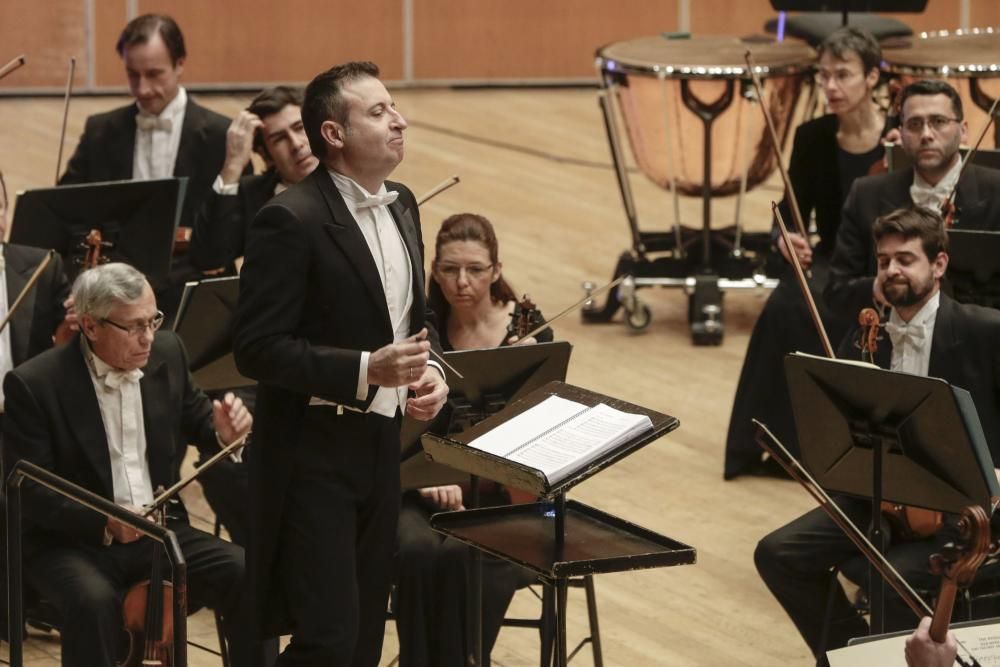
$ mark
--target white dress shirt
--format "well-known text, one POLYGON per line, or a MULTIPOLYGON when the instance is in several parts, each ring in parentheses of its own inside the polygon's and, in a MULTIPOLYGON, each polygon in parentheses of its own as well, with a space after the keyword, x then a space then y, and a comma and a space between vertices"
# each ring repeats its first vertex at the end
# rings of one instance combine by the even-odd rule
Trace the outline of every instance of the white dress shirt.
POLYGON ((114 495, 114 500, 117 504, 141 507, 151 504, 154 498, 147 457, 142 401, 139 380, 143 375, 142 370, 120 371, 112 368, 93 353, 86 338, 81 335, 80 342, 95 390, 108 443, 114 495))
MULTIPOLYGON (((2 382, 8 372, 13 369, 13 363, 10 334, 12 323, 9 322, 0 334, 0 414, 4 409, 4 398, 2 382)), ((9 305, 8 300, 5 263, 5 254, 6 244, 0 244, 0 320, 7 314, 9 305)))
POLYGON ((940 302, 940 292, 938 290, 909 322, 903 322, 896 310, 892 311, 886 326, 886 330, 892 342, 891 370, 924 376, 928 376, 934 326, 940 302))
POLYGON ((138 116, 154 118, 162 125, 169 125, 169 129, 162 127, 145 129, 140 126, 142 122, 137 117, 133 166, 133 180, 144 180, 169 178, 173 175, 181 137, 187 102, 187 96, 184 88, 180 87, 177 94, 158 116, 154 117, 141 111, 138 116))
POLYGON ((914 181, 910 188, 910 194, 913 204, 939 210, 944 202, 950 195, 958 180, 961 169, 962 159, 958 159, 947 173, 941 178, 937 184, 932 186, 923 179, 918 172, 914 171, 914 181))
MULTIPOLYGON (((384 292, 393 329, 394 342, 398 343, 409 336, 410 312, 413 302, 412 265, 402 237, 387 205, 358 207, 370 193, 352 179, 330 170, 330 175, 361 231, 372 254, 384 292)), ((390 418, 395 416, 397 408, 405 410, 407 386, 396 388, 380 387, 367 410, 390 418)), ((370 351, 362 351, 359 370, 356 398, 363 401, 367 396, 369 387, 367 380, 370 351)), ((377 194, 386 194, 386 189, 383 183, 377 194)), ((313 399, 312 404, 323 402, 313 399)))

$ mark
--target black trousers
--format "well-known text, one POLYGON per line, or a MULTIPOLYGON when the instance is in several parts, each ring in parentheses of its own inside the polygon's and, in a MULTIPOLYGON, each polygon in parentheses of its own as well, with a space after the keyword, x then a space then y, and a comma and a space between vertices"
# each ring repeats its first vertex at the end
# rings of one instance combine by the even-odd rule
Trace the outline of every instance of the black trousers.
MULTIPOLYGON (((399 553, 397 584, 394 606, 400 648, 399 667, 463 667, 470 664, 471 648, 466 630, 470 551, 468 547, 435 531, 430 527, 429 518, 437 510, 429 505, 415 492, 404 494, 398 529, 399 553)), ((507 609, 516 590, 533 582, 537 578, 531 572, 505 561, 485 555, 483 559, 482 624, 485 664, 499 633, 507 609)), ((487 498, 483 504, 491 504, 487 498)))
MULTIPOLYGON (((813 652, 818 651, 833 566, 837 566, 853 581, 868 590, 867 561, 822 509, 816 508, 766 536, 758 543, 754 556, 756 567, 766 585, 788 614, 813 652)), ((922 540, 889 544, 886 557, 916 591, 936 591, 940 580, 929 572, 928 558, 946 543, 957 539, 956 521, 949 521, 935 537, 922 540)), ((826 646, 827 650, 845 646, 850 638, 868 634, 867 624, 852 612, 851 606, 842 588, 836 587, 832 616, 837 622, 831 624, 826 646)), ((909 630, 917 626, 919 619, 888 585, 886 589, 885 631, 909 630)), ((869 502, 852 498, 838 497, 837 502, 848 516, 867 533, 871 513, 869 502)))
MULTIPOLYGON (((152 548, 159 545, 146 538, 130 544, 115 543, 107 547, 59 547, 40 550, 26 561, 26 575, 31 585, 58 609, 61 619, 62 664, 66 667, 115 667, 122 636, 122 604, 125 594, 132 585, 149 577, 152 548)), ((172 521, 167 524, 176 534, 187 565, 188 609, 193 610, 205 606, 221 612, 232 663, 236 667, 258 667, 264 660, 262 647, 252 643, 247 605, 244 600, 245 582, 244 553, 242 548, 195 529, 183 521, 172 521)))
POLYGON ((277 567, 293 627, 291 641, 276 663, 282 667, 377 667, 381 654, 388 599, 392 580, 395 535, 400 503, 399 456, 399 418, 389 419, 378 415, 347 412, 340 416, 331 407, 310 407, 305 414, 299 444, 293 451, 293 473, 284 501, 277 567))
MULTIPOLYGON (((796 351, 820 355, 824 353, 819 337, 798 284, 789 270, 769 296, 752 332, 736 391, 726 439, 724 477, 728 479, 750 472, 761 459, 763 451, 754 440, 755 430, 750 419, 756 419, 764 423, 793 454, 799 455, 798 443, 784 368, 784 356, 796 351)), ((821 295, 826 280, 828 261, 817 254, 812 270, 811 288, 834 351, 850 327, 850 323, 835 316, 823 306, 821 295)))

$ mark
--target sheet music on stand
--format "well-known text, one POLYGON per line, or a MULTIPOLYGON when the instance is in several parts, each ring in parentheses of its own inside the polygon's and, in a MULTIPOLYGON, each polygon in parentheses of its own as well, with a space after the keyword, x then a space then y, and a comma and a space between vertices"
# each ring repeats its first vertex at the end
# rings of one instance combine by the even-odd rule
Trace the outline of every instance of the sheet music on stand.
MULTIPOLYGON (((905 631, 855 639, 850 641, 849 646, 827 652, 830 667, 907 667, 904 655, 905 640, 912 633, 905 631)), ((1000 619, 994 618, 985 620, 957 623, 953 623, 950 628, 968 652, 973 655, 982 667, 1000 667, 1000 619)))
MULTIPOLYGON (((566 491, 676 428, 680 422, 674 417, 558 381, 549 382, 461 434, 444 437, 426 433, 422 439, 425 451, 436 461, 551 500, 540 502, 434 514, 430 520, 433 528, 480 551, 511 562, 533 571, 556 591, 554 613, 556 666, 567 665, 566 616, 568 578, 572 576, 691 564, 696 560, 695 548, 576 501, 566 501, 566 491), (553 397, 576 404, 584 412, 601 405, 635 417, 641 425, 611 444, 578 458, 560 474, 548 479, 543 471, 508 457, 471 446, 477 439, 501 429, 553 397)), ((570 411, 548 426, 558 429, 574 421, 570 411)), ((514 438, 508 445, 513 448, 531 445, 535 437, 526 440, 514 438)))
POLYGON ((435 420, 427 423, 404 417, 401 432, 401 481, 403 489, 410 489, 465 482, 469 479, 468 473, 428 460, 420 443, 421 436, 427 432, 443 435, 461 432, 550 381, 565 379, 572 347, 567 341, 474 350, 444 352, 444 358, 464 377, 458 378, 446 368, 446 378, 450 389, 448 403, 435 420))

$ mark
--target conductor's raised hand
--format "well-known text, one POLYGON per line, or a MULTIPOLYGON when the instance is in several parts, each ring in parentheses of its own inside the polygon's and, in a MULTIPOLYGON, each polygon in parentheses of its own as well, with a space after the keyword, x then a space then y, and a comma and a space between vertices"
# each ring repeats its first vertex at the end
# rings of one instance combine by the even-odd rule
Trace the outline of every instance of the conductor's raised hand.
POLYGON ((427 366, 423 373, 417 381, 409 384, 409 389, 413 391, 415 395, 407 400, 406 409, 406 414, 420 421, 428 421, 434 419, 446 401, 448 396, 449 389, 439 370, 431 366, 427 366))
POLYGON ((397 343, 387 345, 371 353, 368 360, 367 379, 368 384, 387 387, 398 387, 412 384, 422 378, 427 368, 430 350, 430 344, 427 339, 428 329, 424 328, 417 334, 397 343))
POLYGON ((227 446, 248 434, 252 426, 252 416, 240 398, 236 397, 233 393, 227 392, 222 401, 213 400, 213 425, 218 436, 222 443, 227 446))
POLYGON ((226 133, 226 155, 221 175, 224 184, 236 183, 251 159, 255 133, 262 125, 261 119, 256 115, 243 109, 231 123, 226 133))

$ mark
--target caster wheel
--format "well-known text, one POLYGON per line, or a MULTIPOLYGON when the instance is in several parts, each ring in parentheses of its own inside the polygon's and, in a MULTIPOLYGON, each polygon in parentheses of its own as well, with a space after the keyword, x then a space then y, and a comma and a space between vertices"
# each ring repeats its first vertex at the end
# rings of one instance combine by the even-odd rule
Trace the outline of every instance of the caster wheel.
POLYGON ((650 324, 652 316, 649 306, 643 303, 637 303, 634 308, 627 313, 626 322, 630 329, 634 331, 640 331, 644 329, 650 324))

